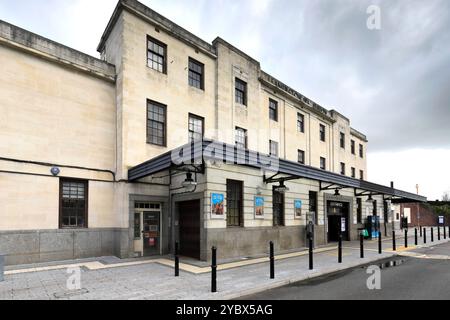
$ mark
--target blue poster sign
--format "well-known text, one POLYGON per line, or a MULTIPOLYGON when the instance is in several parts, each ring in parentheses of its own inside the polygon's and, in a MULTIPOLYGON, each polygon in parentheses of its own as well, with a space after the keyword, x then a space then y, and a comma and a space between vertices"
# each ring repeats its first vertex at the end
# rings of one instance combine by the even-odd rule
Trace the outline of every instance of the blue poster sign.
POLYGON ((302 213, 302 201, 300 200, 296 200, 294 201, 295 217, 301 217, 302 213))
POLYGON ((264 215, 264 204, 265 202, 264 197, 260 197, 259 196, 255 197, 255 217, 258 218, 262 218, 264 215))
POLYGON ((222 194, 218 194, 214 193, 210 195, 212 196, 211 197, 212 215, 221 216, 225 215, 224 214, 224 195, 222 194))

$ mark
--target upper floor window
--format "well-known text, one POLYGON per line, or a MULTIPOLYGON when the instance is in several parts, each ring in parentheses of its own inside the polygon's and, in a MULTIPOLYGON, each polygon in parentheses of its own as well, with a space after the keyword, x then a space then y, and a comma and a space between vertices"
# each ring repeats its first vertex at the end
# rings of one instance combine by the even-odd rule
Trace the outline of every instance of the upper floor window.
POLYGON ((154 38, 148 37, 148 59, 147 66, 162 73, 166 73, 167 67, 167 46, 154 38))
POLYGON ((191 142, 195 141, 200 140, 203 138, 204 134, 204 118, 191 114, 189 114, 189 141, 191 142))
POLYGON ((278 102, 274 100, 270 99, 269 102, 269 118, 274 121, 278 121, 278 102))
POLYGON ((360 170, 360 180, 364 180, 364 171, 362 170, 360 170))
POLYGON ((356 170, 353 166, 351 169, 351 174, 352 178, 356 178, 356 170))
POLYGON ((324 142, 326 141, 326 130, 325 126, 321 124, 320 127, 320 140, 324 142))
POLYGON ((306 132, 305 131, 304 115, 299 113, 297 115, 297 128, 298 132, 302 133, 306 132))
POLYGON ((353 140, 351 140, 351 152, 354 156, 356 153, 356 148, 355 141, 353 140))
POLYGON ((237 127, 236 126, 235 135, 235 143, 237 147, 243 149, 247 149, 247 130, 237 127))
POLYGON ((298 162, 301 164, 305 164, 305 152, 302 150, 298 150, 298 162))
POLYGON ((247 105, 247 83, 237 78, 235 80, 235 102, 243 105, 247 105))
POLYGON ((270 155, 273 156, 278 157, 278 142, 277 142, 270 140, 270 155))
POLYGON ((60 181, 60 228, 87 228, 87 208, 88 182, 86 181, 65 179, 60 181))
POLYGON ((364 147, 361 143, 359 146, 359 154, 361 158, 364 158, 364 147))
POLYGON ((346 167, 345 163, 341 163, 340 165, 341 169, 341 175, 345 175, 346 173, 346 167))
POLYGON ((148 101, 147 106, 147 143, 162 146, 166 146, 166 117, 167 107, 159 103, 152 101, 148 101))
POLYGON ((320 169, 325 170, 326 170, 326 159, 323 157, 321 157, 320 160, 320 169))
POLYGON ((346 144, 345 143, 345 135, 344 133, 340 133, 340 147, 344 149, 345 149, 346 144))
POLYGON ((201 63, 191 58, 189 58, 189 76, 188 74, 189 81, 189 85, 196 88, 203 90, 204 90, 204 65, 201 63))

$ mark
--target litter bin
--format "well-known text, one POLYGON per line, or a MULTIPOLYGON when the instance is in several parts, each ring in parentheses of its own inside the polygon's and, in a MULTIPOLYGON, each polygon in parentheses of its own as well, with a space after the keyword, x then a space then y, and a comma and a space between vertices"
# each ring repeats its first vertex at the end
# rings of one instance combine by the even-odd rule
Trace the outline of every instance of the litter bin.
POLYGON ((4 255, 0 254, 0 282, 4 281, 4 264, 5 258, 4 260, 4 255))

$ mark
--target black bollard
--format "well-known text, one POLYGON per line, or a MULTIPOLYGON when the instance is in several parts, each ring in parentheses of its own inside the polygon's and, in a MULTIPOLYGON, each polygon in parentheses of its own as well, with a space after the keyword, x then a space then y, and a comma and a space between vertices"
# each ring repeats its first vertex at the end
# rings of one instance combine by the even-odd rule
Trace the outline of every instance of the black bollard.
POLYGON ((179 277, 179 244, 177 241, 175 244, 175 277, 179 277))
POLYGON ((434 242, 434 229, 432 226, 431 231, 431 242, 434 242))
POLYGON ((415 229, 415 246, 419 245, 418 244, 418 231, 416 227, 415 229))
POLYGON ((364 257, 364 237, 362 233, 360 235, 360 256, 362 260, 364 257))
POLYGON ((393 242, 393 251, 396 251, 396 238, 395 231, 393 231, 392 234, 393 234, 392 238, 393 242))
POLYGON ((442 240, 441 239, 441 235, 440 226, 438 226, 438 241, 442 240))
POLYGON ((446 234, 446 228, 444 224, 443 228, 444 232, 444 239, 445 241, 447 237, 446 234))
POLYGON ((309 235, 309 270, 313 270, 313 242, 312 235, 309 235))
POLYGON ((426 228, 423 228, 423 239, 425 245, 427 243, 426 232, 426 228))
POLYGON ((382 254, 382 237, 381 232, 379 232, 378 247, 379 254, 382 254))
POLYGON ((408 229, 405 229, 405 248, 408 248, 408 229))
POLYGON ((217 249, 216 247, 212 247, 212 261, 211 270, 212 270, 211 277, 211 291, 212 293, 216 293, 217 291, 217 249))
POLYGON ((270 245, 270 279, 275 279, 275 266, 274 249, 274 244, 271 240, 270 245))
POLYGON ((423 227, 419 226, 420 231, 420 235, 421 239, 423 235, 422 232, 422 228, 423 227))
POLYGON ((339 235, 338 253, 338 263, 342 264, 342 234, 339 235))

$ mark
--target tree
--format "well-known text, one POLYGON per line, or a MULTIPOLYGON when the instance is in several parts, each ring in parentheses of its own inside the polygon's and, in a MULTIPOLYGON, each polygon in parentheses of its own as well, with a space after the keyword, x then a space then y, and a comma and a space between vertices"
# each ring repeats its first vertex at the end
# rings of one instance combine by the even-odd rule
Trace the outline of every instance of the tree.
POLYGON ((449 202, 450 200, 450 196, 449 192, 445 192, 442 197, 442 201, 447 202, 449 202))

